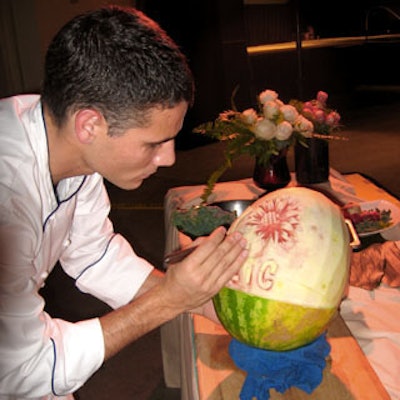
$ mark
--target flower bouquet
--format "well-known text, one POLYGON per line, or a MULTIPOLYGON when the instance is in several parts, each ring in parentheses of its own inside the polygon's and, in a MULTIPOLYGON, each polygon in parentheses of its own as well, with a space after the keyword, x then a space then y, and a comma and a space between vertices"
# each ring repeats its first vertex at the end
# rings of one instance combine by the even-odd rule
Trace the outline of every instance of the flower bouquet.
POLYGON ((289 101, 299 112, 313 123, 314 130, 310 138, 299 140, 295 147, 295 166, 297 182, 301 184, 310 184, 326 182, 329 178, 329 147, 328 140, 341 138, 336 134, 341 129, 340 120, 341 118, 338 112, 328 107, 327 103, 328 95, 325 91, 319 91, 315 99, 304 102, 296 100, 289 101))
POLYGON ((288 103, 295 107, 298 112, 313 123, 314 130, 311 136, 326 139, 332 139, 337 138, 335 132, 339 131, 341 127, 340 125, 341 115, 335 110, 329 108, 327 104, 328 94, 323 91, 319 91, 315 99, 304 102, 297 100, 292 100, 288 103))
POLYGON ((279 99, 278 93, 272 90, 265 90, 258 95, 258 109, 250 108, 241 112, 237 110, 232 99, 232 109, 219 114, 218 118, 214 121, 204 123, 195 128, 193 131, 227 143, 224 153, 224 163, 208 177, 207 184, 201 199, 206 203, 218 180, 226 170, 232 166, 234 160, 238 157, 245 154, 252 156, 261 167, 269 167, 272 156, 278 156, 280 152, 285 151, 299 140, 311 137, 314 130, 313 123, 292 104, 286 104, 279 99))

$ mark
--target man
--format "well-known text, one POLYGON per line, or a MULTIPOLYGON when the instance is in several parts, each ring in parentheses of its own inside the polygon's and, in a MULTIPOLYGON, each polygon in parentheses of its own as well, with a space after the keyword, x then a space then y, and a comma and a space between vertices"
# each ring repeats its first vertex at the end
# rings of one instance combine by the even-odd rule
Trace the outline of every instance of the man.
POLYGON ((49 399, 59 396, 68 398, 109 358, 131 342, 181 313, 189 310, 207 314, 211 298, 238 271, 247 255, 246 243, 239 234, 225 236, 225 228, 219 228, 208 237, 198 240, 199 247, 182 262, 176 264, 163 275, 137 256, 124 238, 114 233, 108 215, 110 208, 102 177, 125 190, 135 189, 161 166, 170 166, 175 162, 174 141, 193 98, 193 80, 185 59, 175 44, 157 24, 136 10, 108 7, 75 18, 64 26, 50 44, 46 57, 44 79, 41 97, 34 95, 17 96, 0 101, 0 185, 0 399, 49 399), (44 311, 44 302, 38 292, 57 260, 76 283, 77 287, 109 304, 115 310, 101 317, 75 323, 53 318, 44 311))

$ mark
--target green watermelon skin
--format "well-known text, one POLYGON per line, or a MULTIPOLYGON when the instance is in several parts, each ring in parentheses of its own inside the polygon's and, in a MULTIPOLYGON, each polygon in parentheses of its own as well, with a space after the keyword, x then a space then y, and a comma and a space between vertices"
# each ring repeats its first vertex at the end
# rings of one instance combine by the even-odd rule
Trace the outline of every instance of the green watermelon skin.
POLYGON ((213 299, 214 306, 221 322, 225 329, 236 339, 251 346, 268 350, 279 351, 291 350, 305 345, 313 341, 326 330, 327 325, 337 311, 337 307, 326 309, 305 307, 252 295, 225 286, 213 299))

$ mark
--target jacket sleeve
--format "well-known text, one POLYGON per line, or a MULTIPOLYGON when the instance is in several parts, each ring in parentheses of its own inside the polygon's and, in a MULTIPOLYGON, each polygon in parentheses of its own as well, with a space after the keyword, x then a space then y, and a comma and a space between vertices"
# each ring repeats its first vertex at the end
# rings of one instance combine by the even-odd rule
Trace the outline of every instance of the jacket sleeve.
POLYGON ((136 255, 130 243, 122 236, 114 232, 112 224, 108 217, 110 210, 110 205, 108 196, 101 177, 95 174, 89 177, 84 189, 78 193, 77 200, 73 222, 67 246, 60 257, 60 261, 65 271, 76 280, 77 287, 85 293, 89 293, 105 302, 113 308, 117 308, 131 301, 154 267, 144 259, 136 255))

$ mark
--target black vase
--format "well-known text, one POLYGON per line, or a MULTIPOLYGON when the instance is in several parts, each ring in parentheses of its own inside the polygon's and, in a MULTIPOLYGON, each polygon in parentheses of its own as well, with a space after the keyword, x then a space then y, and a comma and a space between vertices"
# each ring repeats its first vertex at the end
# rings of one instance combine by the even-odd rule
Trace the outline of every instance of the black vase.
POLYGON ((299 143, 296 143, 295 148, 295 173, 297 182, 301 184, 312 184, 325 182, 329 180, 329 145, 328 140, 316 138, 308 138, 305 140, 307 147, 299 143))
POLYGON ((273 155, 270 157, 269 164, 265 166, 259 163, 256 158, 255 166, 253 174, 253 181, 257 186, 270 192, 284 187, 288 185, 291 179, 290 171, 289 170, 287 160, 287 148, 285 148, 277 155, 273 155))

